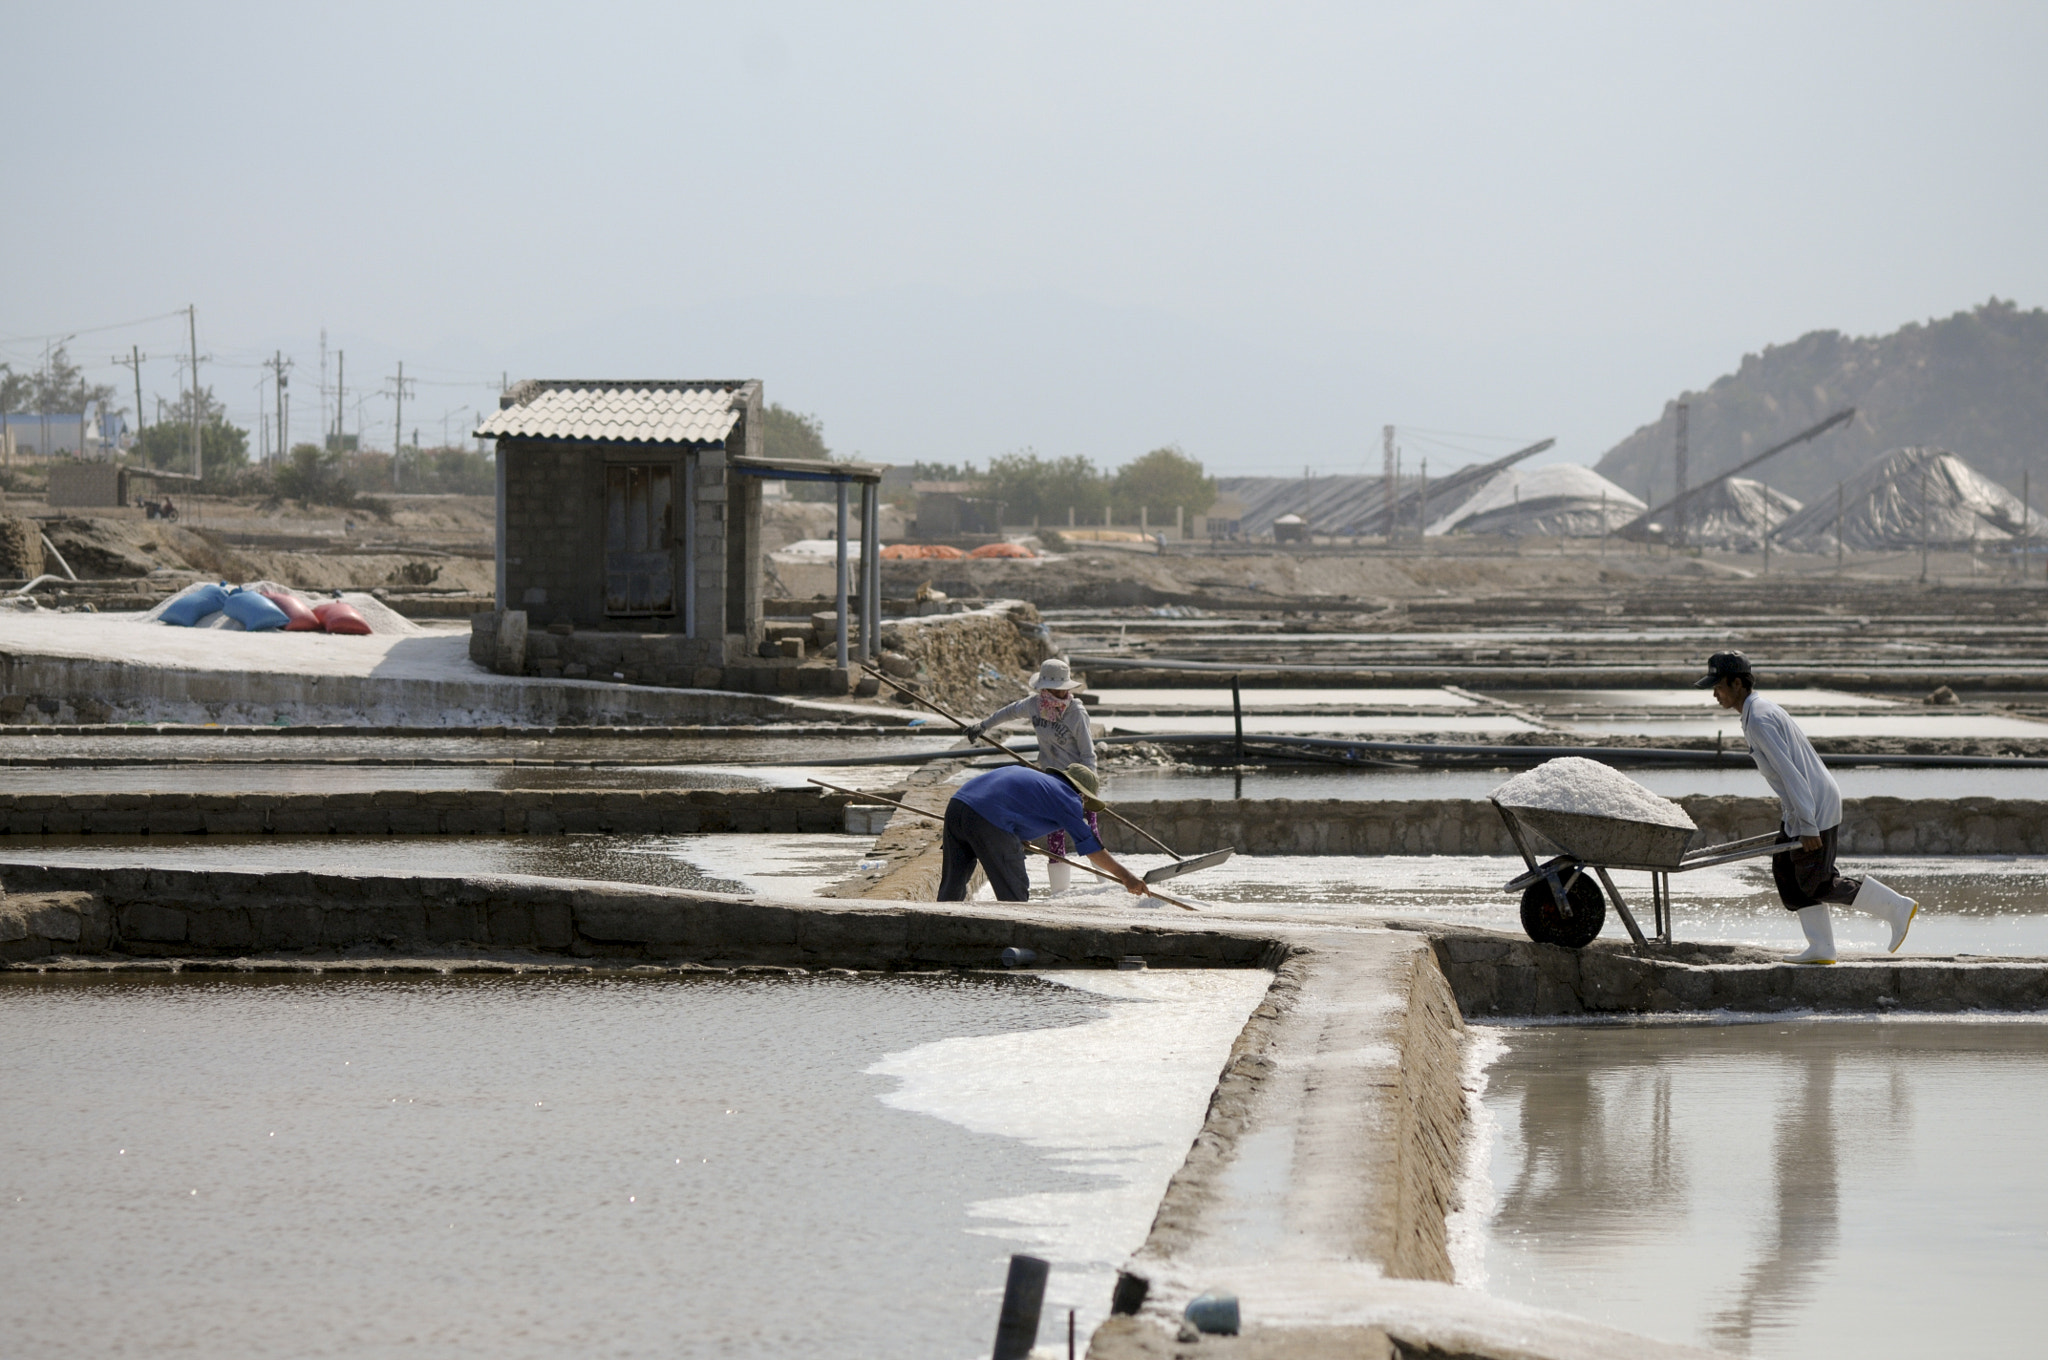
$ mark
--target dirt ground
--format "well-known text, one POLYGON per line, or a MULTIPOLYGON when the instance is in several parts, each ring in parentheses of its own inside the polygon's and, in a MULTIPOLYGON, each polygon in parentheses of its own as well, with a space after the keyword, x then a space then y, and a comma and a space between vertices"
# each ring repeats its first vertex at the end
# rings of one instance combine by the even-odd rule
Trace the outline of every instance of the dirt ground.
POLYGON ((162 579, 168 591, 199 577, 236 580, 270 579, 306 588, 488 593, 493 587, 494 510, 489 497, 389 497, 393 512, 387 521, 362 512, 272 507, 221 498, 189 497, 179 502, 182 517, 175 522, 148 519, 140 508, 107 509, 46 522, 43 530, 71 570, 84 579, 162 579))
MULTIPOLYGON (((1185 605, 1241 609, 1280 605, 1321 609, 1375 609, 1409 601, 1606 592, 1647 585, 1714 587, 1734 584, 1796 599, 1809 588, 1801 582, 1917 583, 1922 566, 1919 553, 1852 554, 1837 577, 1834 557, 1774 553, 1767 567, 1759 554, 1688 555, 1617 545, 1603 553, 1597 540, 1551 540, 1514 545, 1450 541, 1408 551, 1379 549, 1160 554, 1096 549, 1038 560, 1003 559, 887 562, 883 566, 884 595, 901 599, 926 584, 955 598, 1024 598, 1043 608, 1185 605)), ((1945 585, 2012 586, 2021 585, 2014 562, 1959 552, 1930 555, 1927 580, 1945 585)), ((2042 583, 2042 565, 2031 567, 2035 584, 2042 583)))

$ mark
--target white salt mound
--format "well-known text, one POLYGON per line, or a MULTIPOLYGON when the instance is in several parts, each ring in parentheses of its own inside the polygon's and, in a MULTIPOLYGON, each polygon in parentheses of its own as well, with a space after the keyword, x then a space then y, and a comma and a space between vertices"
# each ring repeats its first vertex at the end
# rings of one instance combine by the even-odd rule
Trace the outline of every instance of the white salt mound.
POLYGON ((1578 814, 1696 831, 1697 827, 1681 806, 1656 794, 1607 765, 1579 756, 1552 759, 1511 779, 1492 791, 1490 797, 1504 806, 1578 814))

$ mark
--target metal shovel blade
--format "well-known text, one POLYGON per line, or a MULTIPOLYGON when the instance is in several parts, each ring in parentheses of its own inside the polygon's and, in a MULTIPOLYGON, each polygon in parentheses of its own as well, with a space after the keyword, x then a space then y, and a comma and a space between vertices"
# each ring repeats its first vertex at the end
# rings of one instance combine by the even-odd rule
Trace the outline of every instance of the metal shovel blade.
POLYGON ((1172 862, 1147 871, 1142 877, 1146 883, 1157 883, 1199 870, 1219 865, 1230 859, 1234 853, 1234 848, 1225 848, 1220 850, 1172 862))

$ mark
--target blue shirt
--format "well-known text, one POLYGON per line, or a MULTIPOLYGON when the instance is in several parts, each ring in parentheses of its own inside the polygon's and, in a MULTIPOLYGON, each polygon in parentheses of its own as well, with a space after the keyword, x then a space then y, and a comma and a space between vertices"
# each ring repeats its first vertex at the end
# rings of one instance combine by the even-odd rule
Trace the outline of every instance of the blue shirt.
POLYGON ((1063 778, 1020 765, 1010 765, 971 779, 952 796, 996 826, 1024 840, 1036 840, 1057 829, 1066 831, 1079 854, 1088 855, 1102 851, 1104 847, 1088 826, 1081 797, 1063 778))

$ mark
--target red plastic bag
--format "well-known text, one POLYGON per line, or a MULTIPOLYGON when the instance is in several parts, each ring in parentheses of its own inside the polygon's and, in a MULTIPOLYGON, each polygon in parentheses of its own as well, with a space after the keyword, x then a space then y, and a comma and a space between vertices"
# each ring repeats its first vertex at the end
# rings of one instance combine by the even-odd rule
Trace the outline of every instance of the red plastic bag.
POLYGON ((352 606, 340 600, 334 600, 321 603, 313 608, 312 613, 326 633, 334 634, 369 635, 373 631, 361 614, 352 606))
POLYGON ((261 591, 263 596, 285 613, 287 621, 284 631, 319 631, 322 625, 313 610, 297 597, 287 592, 261 591))

